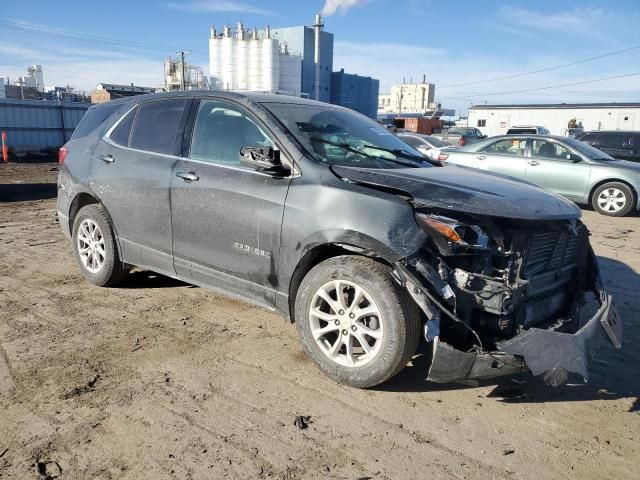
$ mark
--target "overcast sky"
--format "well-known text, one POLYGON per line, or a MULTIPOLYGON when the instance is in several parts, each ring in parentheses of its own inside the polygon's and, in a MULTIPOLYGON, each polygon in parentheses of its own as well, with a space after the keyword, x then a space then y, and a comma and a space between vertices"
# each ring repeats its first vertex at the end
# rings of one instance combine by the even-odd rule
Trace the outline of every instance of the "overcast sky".
POLYGON ((162 84, 162 59, 180 49, 192 49, 190 60, 203 66, 208 75, 208 38, 210 25, 234 24, 240 19, 248 26, 288 26, 312 23, 314 14, 321 10, 325 15, 325 29, 335 35, 334 69, 380 78, 382 93, 395 82, 421 79, 423 75, 436 84, 436 99, 446 107, 455 108, 462 114, 471 103, 576 102, 640 101, 640 75, 550 89, 508 94, 504 93, 640 73, 640 3, 636 0, 599 2, 569 0, 528 2, 404 0, 291 0, 269 1, 247 0, 138 0, 101 2, 32 0, 28 2, 3 2, 0 24, 0 77, 23 75, 27 64, 42 63, 47 86, 68 84, 89 92, 98 82, 127 83, 152 86, 162 84), (489 80, 548 68, 632 48, 638 48, 568 67, 494 81, 489 80))

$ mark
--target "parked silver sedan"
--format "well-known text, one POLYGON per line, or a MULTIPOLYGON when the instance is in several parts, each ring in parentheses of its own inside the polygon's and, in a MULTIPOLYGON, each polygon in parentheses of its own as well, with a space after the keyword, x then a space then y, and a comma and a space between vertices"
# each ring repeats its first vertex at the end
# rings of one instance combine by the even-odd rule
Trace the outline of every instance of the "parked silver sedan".
POLYGON ((624 216, 640 207, 639 195, 640 189, 640 164, 616 159, 589 145, 571 138, 546 135, 507 135, 493 137, 453 150, 442 152, 448 154, 445 162, 516 177, 549 189, 570 199, 576 203, 586 205, 591 204, 595 210, 602 214, 610 216, 624 216))

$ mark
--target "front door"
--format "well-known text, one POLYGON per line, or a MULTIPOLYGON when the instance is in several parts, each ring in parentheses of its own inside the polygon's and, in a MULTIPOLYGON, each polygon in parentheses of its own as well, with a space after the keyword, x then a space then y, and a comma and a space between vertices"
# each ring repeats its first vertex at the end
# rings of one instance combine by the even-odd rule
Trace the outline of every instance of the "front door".
POLYGON ((111 217, 120 242, 123 261, 170 275, 174 274, 171 253, 171 217, 169 193, 171 176, 177 157, 178 140, 181 136, 180 128, 185 119, 187 105, 190 100, 182 98, 152 101, 143 103, 131 110, 115 127, 108 137, 97 146, 92 155, 93 164, 91 185, 111 217))
POLYGON ((590 174, 590 165, 583 161, 577 163, 567 157, 573 152, 562 144, 546 139, 533 139, 531 153, 526 170, 526 179, 531 182, 542 186, 576 201, 580 201, 584 198, 590 174))
POLYGON ((171 198, 174 264, 177 275, 186 280, 250 297, 258 303, 272 306, 275 300, 281 224, 290 178, 280 178, 242 166, 239 161, 241 147, 276 146, 256 120, 244 109, 232 103, 203 98, 198 105, 191 141, 189 158, 178 161, 174 169, 171 182, 171 198))

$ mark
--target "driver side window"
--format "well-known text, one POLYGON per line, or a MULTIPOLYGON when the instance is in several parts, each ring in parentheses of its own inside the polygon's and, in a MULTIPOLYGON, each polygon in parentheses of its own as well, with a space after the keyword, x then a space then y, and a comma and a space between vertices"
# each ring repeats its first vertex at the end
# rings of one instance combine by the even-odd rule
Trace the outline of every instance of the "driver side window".
POLYGON ((481 152, 491 154, 506 155, 523 157, 526 146, 526 139, 518 138, 508 138, 506 139, 502 139, 488 145, 479 151, 481 152))
POLYGON ((215 100, 208 100, 204 99, 200 101, 194 127, 191 144, 191 159, 220 164, 231 165, 240 167, 240 149, 244 147, 266 147, 275 145, 251 117, 242 109, 231 104, 215 100))

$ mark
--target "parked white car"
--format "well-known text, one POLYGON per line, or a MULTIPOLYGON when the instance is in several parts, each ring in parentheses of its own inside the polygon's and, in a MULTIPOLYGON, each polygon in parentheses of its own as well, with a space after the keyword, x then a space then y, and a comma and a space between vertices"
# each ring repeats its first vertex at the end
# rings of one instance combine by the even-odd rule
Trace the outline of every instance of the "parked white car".
POLYGON ((433 160, 443 161, 447 158, 440 158, 443 150, 453 148, 453 146, 440 140, 428 135, 415 133, 399 133, 398 136, 404 141, 425 155, 433 160))

